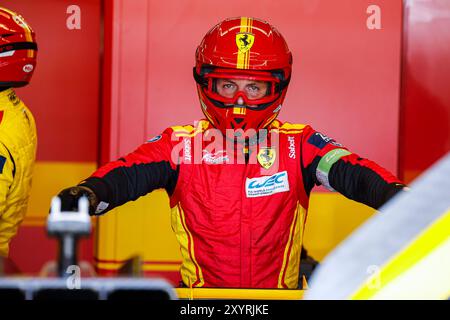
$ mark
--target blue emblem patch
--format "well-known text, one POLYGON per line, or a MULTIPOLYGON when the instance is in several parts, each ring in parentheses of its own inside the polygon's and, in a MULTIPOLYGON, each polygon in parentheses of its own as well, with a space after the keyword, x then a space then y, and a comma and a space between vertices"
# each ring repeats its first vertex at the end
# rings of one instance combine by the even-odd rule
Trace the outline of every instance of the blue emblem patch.
POLYGON ((329 137, 321 133, 317 132, 311 136, 308 140, 307 142, 315 146, 320 149, 324 148, 328 143, 330 143, 336 146, 342 146, 342 145, 336 142, 336 141, 329 137))
POLYGON ((162 135, 158 135, 146 141, 150 143, 158 141, 162 138, 162 135))
POLYGON ((6 162, 6 158, 2 156, 0 156, 0 175, 3 171, 3 169, 6 162))

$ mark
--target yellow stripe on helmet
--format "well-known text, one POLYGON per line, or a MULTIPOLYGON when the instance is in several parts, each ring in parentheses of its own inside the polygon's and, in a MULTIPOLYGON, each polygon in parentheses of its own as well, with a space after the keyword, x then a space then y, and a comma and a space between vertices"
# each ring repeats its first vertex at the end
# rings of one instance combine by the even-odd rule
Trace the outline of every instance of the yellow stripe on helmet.
MULTIPOLYGON (((2 7, 2 9, 10 14, 12 19, 13 19, 15 22, 14 17, 16 17, 20 20, 21 24, 18 24, 19 26, 23 28, 25 36, 26 41, 29 42, 33 42, 32 31, 31 29, 26 22, 21 16, 14 12, 8 9, 2 7)), ((27 57, 31 58, 35 55, 34 50, 29 49, 28 51, 27 49, 27 57)))
MULTIPOLYGON (((236 68, 241 69, 247 69, 249 66, 250 53, 250 49, 249 49, 245 51, 238 50, 237 61, 236 68)), ((241 17, 240 28, 240 32, 238 33, 251 33, 252 29, 253 19, 251 18, 245 17, 241 17)))
MULTIPOLYGON (((249 68, 250 54, 251 49, 250 49, 244 54, 246 54, 245 63, 245 69, 247 69, 249 68)), ((251 18, 247 18, 248 30, 249 33, 252 33, 253 19, 251 18)))

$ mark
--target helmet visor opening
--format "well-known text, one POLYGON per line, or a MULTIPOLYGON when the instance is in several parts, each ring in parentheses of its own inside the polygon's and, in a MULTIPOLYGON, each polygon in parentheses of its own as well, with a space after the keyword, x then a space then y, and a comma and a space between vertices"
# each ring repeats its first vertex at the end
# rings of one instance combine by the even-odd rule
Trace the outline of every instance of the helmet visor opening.
POLYGON ((277 89, 279 86, 280 79, 267 72, 254 72, 246 70, 243 72, 231 72, 216 70, 203 76, 208 83, 204 88, 205 94, 210 98, 220 102, 226 106, 243 105, 250 107, 257 107, 262 104, 270 103, 279 97, 279 93, 277 89))
POLYGON ((256 81, 245 79, 222 79, 214 79, 211 81, 212 85, 212 90, 216 93, 225 98, 237 100, 239 96, 245 96, 249 100, 256 100, 261 99, 269 95, 273 89, 272 83, 268 81, 256 81))

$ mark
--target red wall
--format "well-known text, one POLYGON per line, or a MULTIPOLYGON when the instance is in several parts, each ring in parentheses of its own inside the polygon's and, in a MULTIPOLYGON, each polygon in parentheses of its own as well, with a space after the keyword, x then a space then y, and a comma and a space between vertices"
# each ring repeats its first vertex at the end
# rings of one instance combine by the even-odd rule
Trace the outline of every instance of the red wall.
POLYGON ((1 5, 21 14, 32 27, 36 33, 38 46, 37 67, 30 85, 17 90, 20 97, 28 104, 36 119, 39 141, 37 161, 96 161, 98 150, 99 77, 101 48, 100 35, 100 0, 79 0, 75 1, 47 0, 2 0, 1 5), (66 13, 67 7, 73 4, 78 5, 81 9, 81 30, 69 30, 66 25, 66 20, 71 15, 66 13))
POLYGON ((402 128, 400 138, 401 162, 405 178, 408 183, 446 153, 450 151, 450 18, 450 2, 436 0, 424 1, 405 1, 405 27, 402 78, 402 128))

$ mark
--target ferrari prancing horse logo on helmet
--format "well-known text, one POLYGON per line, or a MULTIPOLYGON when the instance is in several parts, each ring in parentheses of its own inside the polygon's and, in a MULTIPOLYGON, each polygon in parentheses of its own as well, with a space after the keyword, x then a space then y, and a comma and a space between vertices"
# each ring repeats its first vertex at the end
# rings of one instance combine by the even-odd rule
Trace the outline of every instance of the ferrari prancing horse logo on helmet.
POLYGON ((254 43, 254 35, 251 33, 245 32, 241 32, 236 34, 236 44, 240 52, 243 53, 248 52, 246 51, 250 50, 254 43))

